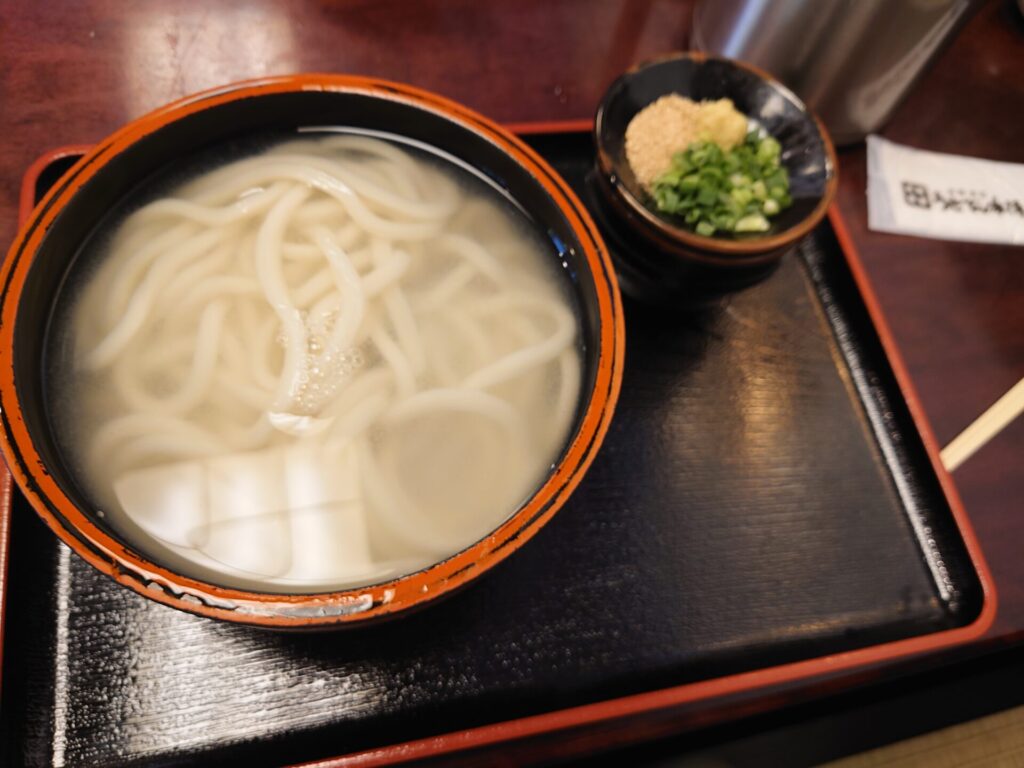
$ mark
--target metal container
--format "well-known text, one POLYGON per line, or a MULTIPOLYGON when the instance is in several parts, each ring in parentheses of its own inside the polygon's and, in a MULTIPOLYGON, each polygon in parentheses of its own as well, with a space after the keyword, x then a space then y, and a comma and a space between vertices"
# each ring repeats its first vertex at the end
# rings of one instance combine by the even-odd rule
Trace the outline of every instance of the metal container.
POLYGON ((692 46, 696 49, 743 60, 763 67, 792 88, 825 123, 837 144, 851 144, 884 125, 920 74, 979 4, 976 0, 701 0, 694 11, 692 46))

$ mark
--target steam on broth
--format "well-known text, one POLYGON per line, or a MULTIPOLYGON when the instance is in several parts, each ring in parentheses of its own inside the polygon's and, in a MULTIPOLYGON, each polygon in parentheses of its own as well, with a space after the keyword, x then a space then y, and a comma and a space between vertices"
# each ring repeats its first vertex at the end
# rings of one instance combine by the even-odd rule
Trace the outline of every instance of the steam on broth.
POLYGON ((379 582, 431 565, 486 535, 517 508, 546 477, 568 438, 579 398, 582 361, 576 310, 555 270, 554 248, 500 192, 454 164, 398 143, 356 134, 308 134, 203 172, 126 216, 86 248, 82 278, 71 282, 68 310, 55 320, 51 335, 52 418, 66 458, 84 492, 126 541, 186 574, 231 586, 269 591, 319 591, 379 582))

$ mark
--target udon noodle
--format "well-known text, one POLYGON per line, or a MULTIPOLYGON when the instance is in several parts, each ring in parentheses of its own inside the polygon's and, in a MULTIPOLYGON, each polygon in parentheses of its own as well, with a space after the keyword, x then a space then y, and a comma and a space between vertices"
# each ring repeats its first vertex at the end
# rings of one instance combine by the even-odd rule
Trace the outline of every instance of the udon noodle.
POLYGON ((109 523, 134 545, 189 574, 231 586, 271 591, 332 589, 386 580, 441 560, 492 531, 541 483, 566 442, 579 398, 581 361, 576 313, 552 265, 554 250, 497 191, 448 163, 366 135, 334 134, 296 139, 206 172, 126 216, 104 242, 57 336, 72 350, 73 370, 56 405, 56 420, 80 483, 109 523))

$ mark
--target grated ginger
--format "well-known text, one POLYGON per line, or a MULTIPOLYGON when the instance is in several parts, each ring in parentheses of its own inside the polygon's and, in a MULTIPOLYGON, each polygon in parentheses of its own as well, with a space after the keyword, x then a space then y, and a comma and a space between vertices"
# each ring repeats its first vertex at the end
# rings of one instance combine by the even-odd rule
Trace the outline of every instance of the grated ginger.
POLYGON ((744 142, 748 128, 748 119, 737 110, 730 99, 697 102, 676 93, 661 97, 635 115, 628 126, 625 135, 626 157, 639 182, 649 191, 656 179, 671 168, 673 155, 684 150, 695 141, 713 141, 726 151, 744 142))

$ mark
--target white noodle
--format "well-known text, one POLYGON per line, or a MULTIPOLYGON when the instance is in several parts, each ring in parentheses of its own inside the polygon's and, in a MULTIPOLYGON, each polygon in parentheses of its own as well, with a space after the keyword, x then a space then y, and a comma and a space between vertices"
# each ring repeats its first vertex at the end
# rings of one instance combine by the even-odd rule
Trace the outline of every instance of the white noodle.
POLYGON ((580 373, 576 320, 556 286, 540 280, 538 246, 522 239, 498 203, 465 196, 452 178, 391 144, 363 136, 340 134, 285 143, 261 155, 226 165, 131 213, 110 241, 109 252, 78 303, 73 331, 89 393, 83 458, 113 523, 124 514, 202 577, 270 590, 333 588, 401 575, 454 552, 491 530, 531 492, 561 449, 578 405, 580 373), (151 493, 161 476, 205 478, 203 488, 167 487, 177 506, 118 510, 120 493, 151 493), (424 466, 410 475, 403 456, 425 444, 424 466), (460 497, 460 485, 480 481, 487 497, 460 497), (452 457, 445 458, 448 428, 459 432, 452 457), (448 493, 460 509, 446 515, 448 493))

